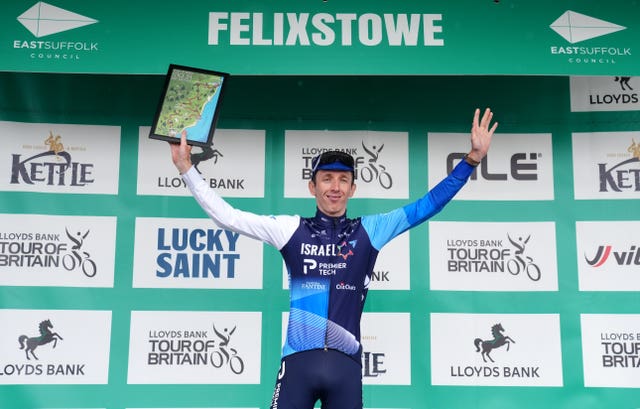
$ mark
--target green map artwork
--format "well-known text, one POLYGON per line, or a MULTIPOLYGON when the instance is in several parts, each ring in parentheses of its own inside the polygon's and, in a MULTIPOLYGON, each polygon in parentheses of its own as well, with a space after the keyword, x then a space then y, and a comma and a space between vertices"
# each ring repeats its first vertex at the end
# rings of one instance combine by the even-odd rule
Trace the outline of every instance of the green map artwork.
POLYGON ((213 123, 218 103, 223 77, 214 74, 175 68, 171 73, 156 126, 155 133, 161 135, 179 138, 183 132, 187 132, 187 140, 201 142, 207 142, 213 123))

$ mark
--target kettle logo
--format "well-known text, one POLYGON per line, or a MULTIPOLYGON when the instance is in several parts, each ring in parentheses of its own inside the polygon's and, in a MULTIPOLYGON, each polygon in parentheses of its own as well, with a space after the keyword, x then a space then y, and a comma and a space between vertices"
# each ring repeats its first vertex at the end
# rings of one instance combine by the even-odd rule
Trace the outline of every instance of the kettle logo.
POLYGON ((43 2, 38 2, 18 17, 17 20, 37 38, 43 37, 54 34, 93 24, 99 21, 43 2))

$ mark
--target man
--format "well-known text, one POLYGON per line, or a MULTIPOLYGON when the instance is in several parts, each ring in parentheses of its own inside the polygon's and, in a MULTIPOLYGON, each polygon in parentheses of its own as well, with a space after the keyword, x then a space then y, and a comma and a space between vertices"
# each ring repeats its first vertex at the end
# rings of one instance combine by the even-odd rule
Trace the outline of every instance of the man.
POLYGON ((488 108, 479 119, 480 111, 475 109, 471 132, 471 150, 446 178, 419 200, 387 213, 349 219, 346 214, 347 202, 355 193, 353 156, 337 151, 327 151, 312 159, 312 177, 308 184, 309 191, 316 201, 317 208, 315 217, 305 218, 295 215, 263 216, 235 209, 208 187, 190 161, 190 149, 183 135, 180 144, 171 144, 172 159, 195 198, 206 212, 219 226, 268 243, 280 251, 289 272, 290 304, 288 328, 279 371, 271 405, 271 409, 312 409, 316 401, 321 400, 323 409, 362 409, 360 322, 371 274, 378 254, 382 247, 399 234, 423 222, 441 210, 464 185, 475 168, 487 153, 497 123, 491 124, 493 114, 488 108))

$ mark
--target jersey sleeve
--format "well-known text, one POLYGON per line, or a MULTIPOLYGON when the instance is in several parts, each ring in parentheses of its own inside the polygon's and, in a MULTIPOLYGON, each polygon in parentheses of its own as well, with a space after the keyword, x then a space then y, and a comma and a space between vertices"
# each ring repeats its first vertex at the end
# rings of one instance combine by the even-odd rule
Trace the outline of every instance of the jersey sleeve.
POLYGON ((442 210, 447 203, 451 200, 464 185, 475 168, 465 161, 461 161, 448 176, 418 200, 387 213, 367 216, 362 216, 362 223, 370 238, 372 245, 379 250, 387 243, 400 234, 409 229, 422 223, 442 210))
POLYGON ((286 215, 271 216, 261 215, 236 209, 227 202, 213 189, 208 186, 193 165, 182 177, 196 200, 207 214, 219 227, 233 231, 267 243, 279 250, 286 244, 298 226, 300 220, 300 216, 286 215))

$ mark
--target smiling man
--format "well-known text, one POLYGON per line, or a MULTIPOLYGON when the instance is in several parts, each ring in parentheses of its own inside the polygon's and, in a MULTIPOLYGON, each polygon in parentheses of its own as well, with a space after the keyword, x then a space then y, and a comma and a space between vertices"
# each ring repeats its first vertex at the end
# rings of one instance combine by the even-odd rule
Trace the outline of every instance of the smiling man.
POLYGON ((347 202, 355 193, 353 156, 337 151, 327 151, 312 159, 312 175, 308 189, 316 201, 316 213, 312 218, 295 215, 265 216, 239 210, 232 207, 207 185, 190 161, 191 147, 187 145, 183 134, 180 144, 171 144, 172 159, 195 198, 209 216, 221 227, 266 242, 279 250, 285 262, 289 276, 290 306, 287 333, 271 405, 271 409, 312 409, 317 401, 321 400, 323 409, 362 409, 362 380, 360 332, 360 322, 371 276, 377 256, 384 245, 403 232, 422 223, 440 211, 464 185, 475 168, 487 153, 497 123, 491 124, 493 114, 488 108, 480 119, 480 110, 474 112, 471 133, 471 150, 444 180, 416 201, 386 213, 347 218, 347 202))

